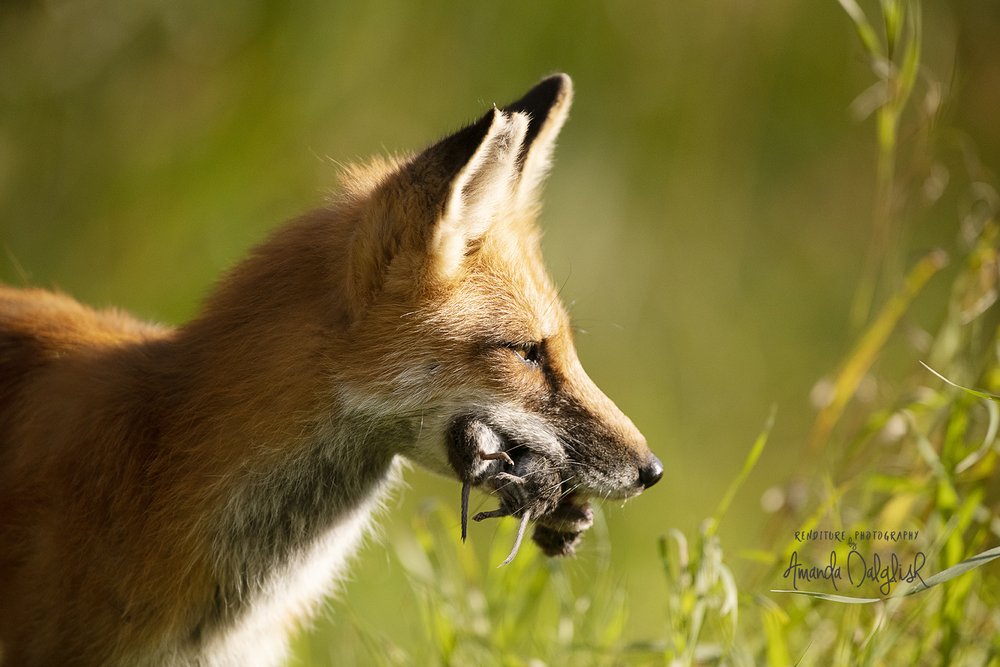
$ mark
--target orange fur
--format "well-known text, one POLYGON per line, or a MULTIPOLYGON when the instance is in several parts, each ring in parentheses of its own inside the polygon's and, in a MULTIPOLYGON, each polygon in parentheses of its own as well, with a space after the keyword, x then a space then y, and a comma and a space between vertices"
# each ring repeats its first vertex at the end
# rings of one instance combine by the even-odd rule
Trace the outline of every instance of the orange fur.
MULTIPOLYGON (((575 356, 565 312, 543 267, 534 221, 535 193, 570 101, 569 79, 550 77, 508 110, 491 110, 482 120, 412 158, 381 161, 348 170, 339 200, 280 228, 222 279, 195 319, 177 329, 142 323, 118 311, 94 311, 60 294, 0 287, 0 663, 14 665, 179 664, 272 664, 281 660, 287 635, 327 591, 395 473, 399 456, 456 477, 445 444, 450 423, 471 411, 546 461, 566 461, 585 448, 579 473, 562 473, 591 494, 627 496, 639 491, 643 467, 655 461, 635 427, 587 378, 575 356), (510 346, 535 341, 545 344, 544 364, 526 364, 510 346)), ((503 462, 476 463, 475 474, 503 462)))

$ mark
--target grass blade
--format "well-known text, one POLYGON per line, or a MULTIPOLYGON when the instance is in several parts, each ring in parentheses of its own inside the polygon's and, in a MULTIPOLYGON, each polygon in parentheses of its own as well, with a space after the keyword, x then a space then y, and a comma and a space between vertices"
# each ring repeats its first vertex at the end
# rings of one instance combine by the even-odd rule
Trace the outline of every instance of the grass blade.
POLYGON ((873 60, 880 57, 884 57, 882 45, 876 33, 864 12, 855 0, 837 0, 849 16, 855 26, 858 35, 866 51, 873 60))
POLYGON ((947 257, 944 252, 936 250, 923 257, 907 276, 902 289, 889 300, 853 349, 834 382, 833 397, 817 416, 810 439, 810 448, 814 453, 820 450, 855 392, 904 313, 932 276, 945 266, 947 257))
POLYGON ((725 514, 736 494, 760 458, 774 424, 777 408, 773 406, 763 429, 754 442, 739 473, 729 485, 706 529, 706 535, 714 535, 722 518, 725 514))
POLYGON ((992 401, 1000 401, 1000 396, 967 387, 954 382, 932 368, 927 364, 920 360, 920 364, 924 366, 930 372, 949 385, 977 397, 992 401))

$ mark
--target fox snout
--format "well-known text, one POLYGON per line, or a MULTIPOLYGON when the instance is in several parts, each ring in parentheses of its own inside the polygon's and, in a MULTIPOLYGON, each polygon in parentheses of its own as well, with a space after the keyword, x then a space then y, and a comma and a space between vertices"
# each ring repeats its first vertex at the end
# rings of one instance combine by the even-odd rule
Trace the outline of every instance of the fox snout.
POLYGON ((647 446, 645 439, 624 415, 606 399, 613 409, 611 416, 614 420, 609 423, 607 415, 594 416, 590 420, 577 418, 565 425, 565 445, 569 462, 568 471, 584 494, 609 498, 631 498, 657 483, 663 476, 663 465, 647 446), (620 418, 629 429, 622 429, 617 422, 620 418))

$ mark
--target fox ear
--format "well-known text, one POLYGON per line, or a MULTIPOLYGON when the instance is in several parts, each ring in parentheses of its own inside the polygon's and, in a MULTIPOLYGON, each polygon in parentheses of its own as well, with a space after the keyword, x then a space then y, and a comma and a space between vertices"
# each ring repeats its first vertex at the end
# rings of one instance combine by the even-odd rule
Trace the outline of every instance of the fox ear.
POLYGON ((534 206, 539 187, 548 171, 556 138, 568 114, 572 98, 572 82, 566 74, 556 74, 541 81, 518 100, 501 109, 493 108, 477 122, 435 144, 418 156, 412 166, 430 183, 443 175, 445 182, 442 213, 437 220, 427 247, 433 268, 442 276, 455 275, 463 259, 481 240, 503 209, 522 212, 534 206))
POLYGON ((556 138, 566 119, 572 102, 573 89, 570 77, 565 74, 555 74, 542 80, 520 99, 504 107, 504 112, 528 114, 529 122, 527 133, 518 158, 519 179, 516 188, 516 203, 519 210, 524 210, 535 205, 539 188, 549 169, 556 138))
POLYGON ((509 207, 515 192, 523 143, 529 128, 529 117, 524 113, 502 111, 494 107, 477 122, 433 145, 416 158, 410 167, 426 185, 430 185, 438 212, 427 240, 426 250, 431 270, 439 277, 447 278, 457 273, 465 256, 478 244, 505 207, 509 207))
POLYGON ((458 275, 466 257, 476 249, 493 224, 502 216, 523 214, 534 206, 536 192, 547 171, 557 135, 567 115, 572 97, 572 83, 565 74, 547 77, 517 101, 502 109, 492 108, 476 122, 434 144, 410 160, 350 175, 348 191, 378 193, 373 197, 358 195, 357 201, 367 202, 361 214, 365 221, 357 226, 348 259, 359 306, 367 303, 389 284, 412 285, 415 272, 429 272, 428 277, 449 279, 458 275))

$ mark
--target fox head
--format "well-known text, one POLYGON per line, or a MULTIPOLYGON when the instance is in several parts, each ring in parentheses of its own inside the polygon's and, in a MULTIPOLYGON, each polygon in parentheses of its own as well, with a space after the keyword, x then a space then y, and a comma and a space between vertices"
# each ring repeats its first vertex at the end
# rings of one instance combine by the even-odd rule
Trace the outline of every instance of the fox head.
MULTIPOLYGON (((542 81, 517 102, 487 111, 479 120, 412 157, 348 170, 344 202, 353 220, 353 234, 347 249, 346 301, 350 304, 350 349, 361 363, 340 369, 344 402, 359 412, 407 422, 413 435, 400 441, 399 453, 427 468, 496 493, 502 499, 499 514, 523 515, 530 509, 539 525, 553 528, 546 551, 565 552, 567 539, 590 523, 586 497, 627 499, 660 480, 663 468, 636 427, 588 377, 575 353, 570 320, 543 265, 536 219, 538 189, 549 167, 554 142, 571 106, 572 86, 569 77, 557 74, 542 81)), ((547 538, 536 530, 536 542, 547 538)))

